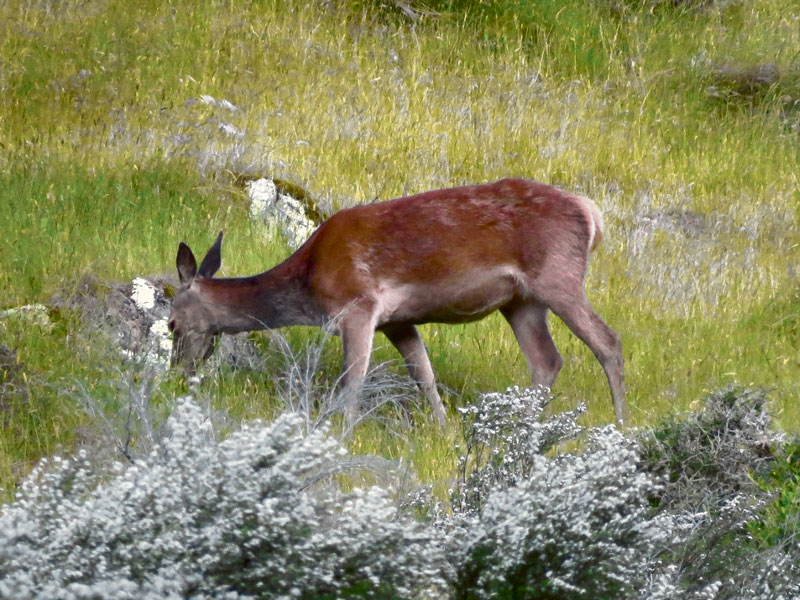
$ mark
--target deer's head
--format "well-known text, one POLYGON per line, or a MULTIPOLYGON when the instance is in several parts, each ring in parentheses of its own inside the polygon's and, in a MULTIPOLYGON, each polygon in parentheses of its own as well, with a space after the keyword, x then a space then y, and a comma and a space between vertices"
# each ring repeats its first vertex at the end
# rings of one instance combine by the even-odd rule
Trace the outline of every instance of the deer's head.
POLYGON ((214 306, 202 289, 202 280, 212 278, 221 265, 221 253, 222 231, 206 254, 198 269, 195 257, 189 246, 182 241, 179 245, 176 262, 180 283, 180 287, 174 296, 168 325, 173 337, 172 366, 182 365, 187 376, 193 375, 198 365, 212 354, 218 330, 214 306))

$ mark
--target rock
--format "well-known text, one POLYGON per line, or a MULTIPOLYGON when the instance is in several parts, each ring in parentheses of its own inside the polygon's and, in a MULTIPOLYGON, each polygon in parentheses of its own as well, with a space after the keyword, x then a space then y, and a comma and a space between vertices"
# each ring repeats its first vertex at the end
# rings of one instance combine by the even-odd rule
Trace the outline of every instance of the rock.
POLYGON ((127 292, 127 297, 117 293, 112 297, 117 309, 117 313, 122 318, 122 328, 117 328, 118 337, 124 355, 137 359, 163 370, 168 368, 171 356, 172 344, 170 333, 168 329, 168 321, 170 310, 170 303, 165 294, 163 286, 158 286, 145 278, 137 277, 131 282, 129 293, 127 286, 121 291, 127 292), (126 336, 126 328, 132 335, 126 336))
POLYGON ((48 307, 42 304, 31 304, 0 311, 0 319, 11 318, 17 318, 22 319, 30 323, 38 326, 48 331, 52 329, 53 324, 50 318, 48 307))
POLYGON ((713 76, 714 82, 709 89, 711 95, 718 96, 726 93, 741 96, 752 96, 768 90, 780 81, 781 73, 777 66, 771 63, 764 63, 738 67, 729 65, 718 68, 713 76))
MULTIPOLYGON (((178 284, 172 277, 137 277, 128 283, 112 283, 102 282, 91 276, 85 276, 74 293, 66 297, 56 296, 50 302, 55 306, 79 311, 88 326, 108 336, 113 346, 125 360, 164 372, 168 371, 172 350, 172 341, 168 326, 171 303, 170 299, 178 284)), ((255 345, 251 343, 246 334, 235 336, 223 335, 218 343, 218 349, 210 363, 212 369, 223 364, 238 368, 263 369, 263 361, 255 345)))
POLYGON ((318 224, 308 215, 302 202, 288 194, 281 191, 272 179, 260 178, 245 183, 247 194, 250 204, 250 215, 252 219, 267 226, 267 237, 271 236, 273 230, 278 229, 282 234, 291 248, 296 249, 306 241, 316 228, 318 224))

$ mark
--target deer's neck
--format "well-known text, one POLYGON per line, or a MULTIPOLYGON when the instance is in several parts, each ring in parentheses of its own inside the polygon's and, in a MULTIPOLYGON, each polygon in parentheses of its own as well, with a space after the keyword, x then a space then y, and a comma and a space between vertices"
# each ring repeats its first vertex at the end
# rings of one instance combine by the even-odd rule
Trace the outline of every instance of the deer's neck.
POLYGON ((306 274, 287 261, 267 272, 250 277, 209 279, 202 282, 202 292, 213 308, 217 329, 222 332, 231 333, 275 328, 291 325, 321 325, 325 320, 325 316, 308 292, 308 279, 306 274))

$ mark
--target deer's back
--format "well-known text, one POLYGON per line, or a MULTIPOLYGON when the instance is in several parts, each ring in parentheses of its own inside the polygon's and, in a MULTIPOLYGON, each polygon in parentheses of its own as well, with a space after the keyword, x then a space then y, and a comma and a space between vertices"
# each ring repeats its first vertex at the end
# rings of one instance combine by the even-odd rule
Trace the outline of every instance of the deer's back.
POLYGON ((309 285, 331 310, 358 299, 367 299, 381 304, 385 322, 406 320, 415 322, 432 321, 457 322, 480 318, 518 295, 533 293, 538 275, 551 264, 565 263, 583 272, 591 241, 592 223, 582 200, 550 186, 513 178, 484 185, 438 190, 340 211, 323 223, 304 248, 309 262, 309 285))

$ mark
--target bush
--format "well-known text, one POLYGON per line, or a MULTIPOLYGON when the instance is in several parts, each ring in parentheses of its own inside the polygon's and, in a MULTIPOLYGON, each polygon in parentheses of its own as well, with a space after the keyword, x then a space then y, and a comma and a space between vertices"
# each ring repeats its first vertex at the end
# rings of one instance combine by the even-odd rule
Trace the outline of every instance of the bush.
POLYGON ((647 497, 656 491, 657 486, 650 476, 636 470, 637 456, 633 445, 611 426, 591 432, 584 450, 577 454, 547 454, 554 446, 576 435, 580 428, 575 421, 581 410, 542 420, 541 414, 547 402, 545 394, 511 388, 504 394, 485 395, 480 407, 466 411, 475 417, 467 435, 469 451, 480 459, 462 462, 462 482, 454 494, 459 511, 452 516, 449 554, 454 569, 454 598, 618 598, 633 591, 643 572, 648 572, 654 546, 666 536, 660 525, 649 520, 647 497))
POLYGON ((167 424, 170 433, 147 458, 125 469, 118 463, 107 477, 93 473, 89 461, 56 459, 40 464, 22 486, 17 501, 6 506, 0 522, 0 596, 8 598, 176 598, 180 597, 339 598, 351 595, 368 598, 414 598, 441 590, 442 555, 435 531, 400 514, 384 491, 376 488, 343 493, 330 476, 343 452, 338 442, 321 431, 303 434, 301 417, 287 413, 268 426, 254 423, 219 443, 209 431, 198 407, 190 400, 182 400, 167 424))
POLYGON ((583 409, 546 417, 547 391, 511 389, 483 396, 479 405, 465 408, 465 443, 449 507, 435 512, 426 493, 402 510, 391 499, 389 486, 358 489, 342 473, 359 458, 348 456, 322 422, 309 429, 308 417, 288 412, 269 425, 253 422, 218 442, 208 417, 192 400, 183 398, 152 440, 149 453, 127 453, 131 465, 99 469, 84 456, 41 462, 0 517, 0 597, 19 599, 44 597, 65 598, 451 598, 458 600, 490 598, 696 600, 791 598, 800 595, 800 545, 797 538, 798 444, 773 431, 763 392, 730 388, 707 396, 702 409, 626 436, 611 426, 584 431, 576 422, 583 409), (418 518, 424 513, 438 515, 430 524, 418 518), (577 450, 565 452, 567 441, 577 450))
POLYGON ((544 419, 543 414, 551 399, 546 388, 520 389, 514 386, 501 393, 484 393, 477 404, 459 409, 462 414, 466 431, 464 448, 458 463, 459 480, 451 495, 451 503, 456 511, 462 513, 478 513, 492 490, 499 488, 508 488, 532 476, 537 458, 551 450, 554 446, 578 436, 582 430, 575 419, 586 410, 582 404, 575 410, 544 419))
POLYGON ((637 435, 639 443, 643 470, 665 478, 668 484, 661 491, 658 501, 671 508, 712 504, 739 492, 753 491, 756 487, 751 476, 766 473, 770 467, 773 451, 784 443, 784 436, 774 428, 767 406, 767 400, 763 391, 730 387, 706 396, 700 410, 683 416, 673 415, 655 426, 644 430, 637 435))
POLYGON ((674 533, 670 543, 662 549, 661 560, 669 566, 664 572, 675 589, 689 593, 715 586, 714 598, 770 598, 793 597, 800 591, 800 553, 795 532, 790 536, 780 536, 780 543, 767 544, 753 538, 754 529, 764 532, 768 529, 773 495, 783 485, 773 480, 775 487, 758 483, 776 471, 775 455, 784 455, 785 436, 774 428, 763 391, 730 387, 706 396, 701 410, 680 417, 673 416, 656 426, 637 433, 641 456, 640 468, 646 473, 662 478, 664 485, 651 501, 658 506, 660 519, 670 525, 674 533))
POLYGON ((800 591, 800 549, 795 528, 797 511, 787 506, 797 498, 796 461, 782 434, 773 428, 763 391, 729 388, 709 395, 698 412, 669 418, 656 426, 624 436, 611 427, 591 430, 579 454, 558 453, 554 450, 581 431, 575 421, 580 410, 543 419, 547 395, 511 389, 504 394, 487 394, 480 405, 463 410, 467 416, 466 449, 460 463, 460 479, 454 491, 449 543, 454 598, 636 598, 655 600, 770 599, 796 597, 800 591))

